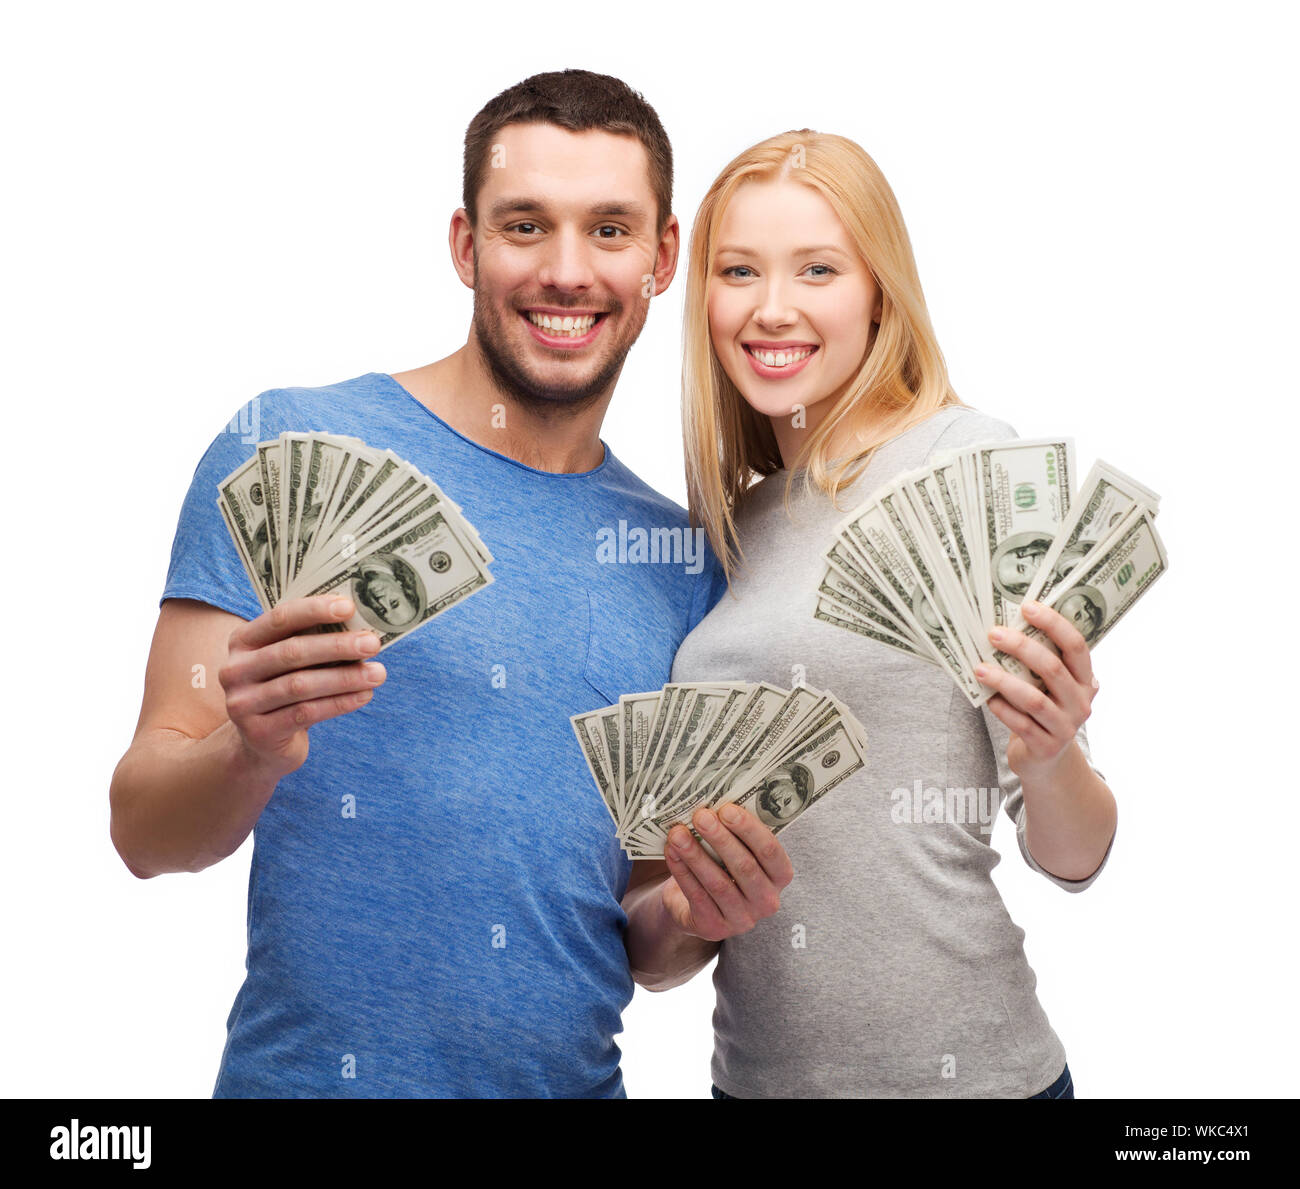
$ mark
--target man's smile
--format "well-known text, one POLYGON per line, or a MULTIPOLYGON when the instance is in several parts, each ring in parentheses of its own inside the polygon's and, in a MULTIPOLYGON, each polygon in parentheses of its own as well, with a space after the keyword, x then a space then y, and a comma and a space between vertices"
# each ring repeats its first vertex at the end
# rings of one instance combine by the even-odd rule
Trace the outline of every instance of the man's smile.
POLYGON ((548 307, 531 307, 519 312, 536 340, 546 346, 564 349, 574 349, 584 347, 595 340, 607 315, 607 311, 560 309, 548 307))

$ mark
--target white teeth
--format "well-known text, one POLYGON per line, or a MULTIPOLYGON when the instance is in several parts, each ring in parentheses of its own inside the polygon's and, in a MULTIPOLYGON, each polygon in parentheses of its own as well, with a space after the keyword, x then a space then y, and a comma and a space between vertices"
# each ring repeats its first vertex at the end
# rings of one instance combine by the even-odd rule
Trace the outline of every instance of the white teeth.
POLYGON ((596 315, 565 316, 541 314, 531 311, 526 314, 531 322, 554 336, 567 337, 579 337, 585 334, 594 326, 596 315))
POLYGON ((784 367, 801 361, 807 358, 813 351, 809 348, 804 348, 787 352, 756 349, 751 349, 754 356, 767 366, 772 367, 784 367))

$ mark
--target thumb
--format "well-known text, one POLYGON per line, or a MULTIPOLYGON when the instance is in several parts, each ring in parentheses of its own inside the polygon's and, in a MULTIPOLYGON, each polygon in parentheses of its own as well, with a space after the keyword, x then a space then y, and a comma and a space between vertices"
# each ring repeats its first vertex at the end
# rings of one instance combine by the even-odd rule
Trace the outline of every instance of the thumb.
POLYGON ((661 895, 661 901, 665 911, 678 927, 688 931, 691 923, 691 912, 689 902, 674 878, 670 877, 664 883, 661 895))

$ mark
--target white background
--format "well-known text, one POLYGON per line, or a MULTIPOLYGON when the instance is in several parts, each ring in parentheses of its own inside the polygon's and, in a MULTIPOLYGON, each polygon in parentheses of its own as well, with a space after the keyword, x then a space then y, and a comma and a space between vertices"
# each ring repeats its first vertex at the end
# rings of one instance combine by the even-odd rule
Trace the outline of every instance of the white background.
MULTIPOLYGON (((885 170, 907 218, 934 323, 959 396, 1029 434, 1073 433, 1081 472, 1099 455, 1159 490, 1172 570, 1100 651, 1091 749, 1120 801, 1120 829, 1107 872, 1090 891, 1071 897, 1024 867, 1005 817, 993 838, 1005 861, 994 873, 1039 977, 1039 994, 1084 1096, 1262 1096, 1294 1093, 1296 780, 1292 764, 1294 547, 1292 543, 1297 265, 1293 27, 1283 4, 825 4, 782 5, 326 4, 54 4, 10 9, 3 38, 3 334, 10 542, 29 536, 4 585, 13 650, 7 684, 1 1095, 209 1096, 243 965, 249 844, 203 874, 134 880, 108 842, 108 778, 132 735, 178 507, 203 448, 242 403, 259 391, 421 366, 464 342, 472 297, 453 275, 445 245, 468 120, 495 93, 534 72, 576 65, 623 77, 657 108, 676 149, 676 209, 686 230, 707 184, 736 152, 773 133, 804 126, 854 137, 885 170)), ((631 353, 602 435, 653 486, 684 503, 678 405, 683 268, 631 353)), ((706 975, 666 995, 635 994, 621 1039, 629 1096, 707 1096, 713 990, 706 975)))

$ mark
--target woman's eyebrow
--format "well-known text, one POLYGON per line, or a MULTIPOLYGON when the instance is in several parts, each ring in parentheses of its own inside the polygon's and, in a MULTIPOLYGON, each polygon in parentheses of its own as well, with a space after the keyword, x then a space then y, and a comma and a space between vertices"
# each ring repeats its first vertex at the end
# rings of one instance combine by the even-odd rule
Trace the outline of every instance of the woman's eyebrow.
MULTIPOLYGON (((831 244, 826 244, 793 248, 789 254, 793 257, 833 253, 847 258, 848 254, 843 249, 831 244)), ((727 244, 718 246, 715 253, 719 255, 726 253, 745 254, 754 254, 754 249, 743 245, 727 244)))

